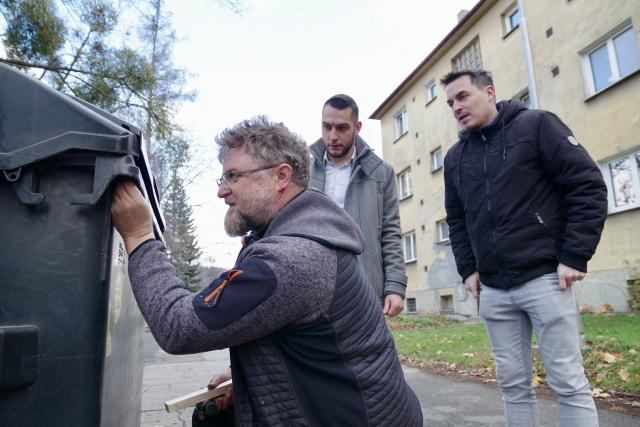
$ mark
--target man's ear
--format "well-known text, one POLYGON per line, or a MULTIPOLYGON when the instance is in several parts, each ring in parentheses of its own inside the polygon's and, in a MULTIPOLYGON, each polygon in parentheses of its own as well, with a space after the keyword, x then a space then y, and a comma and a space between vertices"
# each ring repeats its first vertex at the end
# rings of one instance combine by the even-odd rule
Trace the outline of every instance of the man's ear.
POLYGON ((359 135, 358 134, 360 131, 362 126, 362 122, 360 121, 358 121, 355 126, 355 135, 359 135))
POLYGON ((489 85, 485 87, 485 93, 486 93, 488 97, 488 101, 495 101, 495 88, 491 85, 489 85))
POLYGON ((275 168, 276 183, 278 192, 282 192, 288 187, 291 182, 292 176, 292 169, 290 165, 283 163, 275 168))

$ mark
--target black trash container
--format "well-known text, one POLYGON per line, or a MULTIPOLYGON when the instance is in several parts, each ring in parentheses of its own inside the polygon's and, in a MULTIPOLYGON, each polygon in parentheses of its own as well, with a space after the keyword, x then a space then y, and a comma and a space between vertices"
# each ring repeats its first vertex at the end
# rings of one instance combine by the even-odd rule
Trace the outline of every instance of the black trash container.
POLYGON ((122 238, 112 226, 110 216, 112 181, 119 176, 133 178, 147 198, 154 213, 154 228, 159 239, 164 228, 153 179, 148 166, 140 130, 84 102, 56 91, 16 69, 0 63, 0 425, 4 427, 31 426, 90 427, 139 426, 141 408, 144 322, 132 294, 127 273, 127 257, 122 238))

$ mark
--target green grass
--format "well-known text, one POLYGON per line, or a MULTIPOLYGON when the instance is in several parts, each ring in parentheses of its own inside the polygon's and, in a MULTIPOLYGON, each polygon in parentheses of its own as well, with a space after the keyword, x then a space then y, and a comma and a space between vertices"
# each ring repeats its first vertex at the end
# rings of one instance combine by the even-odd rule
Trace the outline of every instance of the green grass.
MULTIPOLYGON (((473 375, 487 376, 492 374, 494 366, 492 355, 484 324, 469 325, 452 323, 446 320, 441 323, 442 316, 402 316, 403 319, 389 319, 388 323, 394 337, 399 355, 403 363, 421 366, 455 364, 455 369, 461 369, 473 375)), ((608 314, 606 315, 586 315, 582 316, 586 339, 591 348, 582 351, 586 375, 593 387, 640 395, 640 316, 625 314, 608 314), (628 372, 628 377, 625 381, 621 376, 625 377, 628 372)), ((542 361, 534 355, 534 375, 543 379, 547 376, 542 361)))
POLYGON ((387 317, 387 324, 390 330, 410 329, 441 326, 458 323, 458 321, 444 316, 439 316, 403 315, 399 315, 392 318, 387 317))

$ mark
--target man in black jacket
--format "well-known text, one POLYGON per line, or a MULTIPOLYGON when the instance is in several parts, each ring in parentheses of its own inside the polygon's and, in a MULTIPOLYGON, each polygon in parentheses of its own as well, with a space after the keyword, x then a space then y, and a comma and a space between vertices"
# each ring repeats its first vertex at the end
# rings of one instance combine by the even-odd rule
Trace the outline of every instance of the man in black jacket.
POLYGON ((495 91, 490 74, 483 70, 462 70, 448 73, 440 81, 445 88, 447 102, 461 127, 460 140, 449 151, 445 159, 445 201, 452 248, 458 269, 467 290, 480 299, 479 314, 485 319, 496 365, 496 376, 502 390, 508 426, 538 426, 538 414, 532 382, 531 328, 535 330, 550 385, 558 397, 563 426, 598 426, 598 419, 588 382, 585 378, 577 333, 574 282, 582 279, 600 238, 607 212, 606 188, 600 170, 566 125, 555 114, 540 110, 529 110, 517 100, 495 102, 495 91))

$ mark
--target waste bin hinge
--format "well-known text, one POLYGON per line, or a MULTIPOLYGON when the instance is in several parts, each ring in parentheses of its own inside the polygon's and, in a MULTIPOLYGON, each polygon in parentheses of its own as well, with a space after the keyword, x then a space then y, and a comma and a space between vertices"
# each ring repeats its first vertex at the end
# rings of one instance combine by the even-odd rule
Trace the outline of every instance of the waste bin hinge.
POLYGON ((3 171, 6 178, 11 184, 14 190, 18 196, 21 202, 27 205, 39 205, 43 203, 44 198, 44 194, 40 193, 32 193, 33 183, 33 167, 25 168, 24 172, 21 166, 19 168, 7 171, 3 171))

